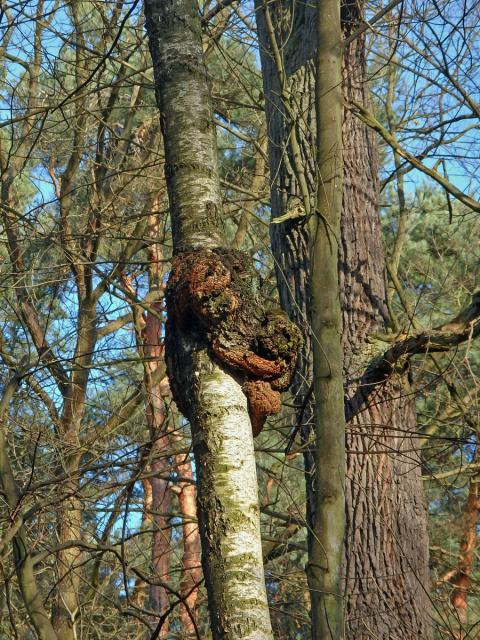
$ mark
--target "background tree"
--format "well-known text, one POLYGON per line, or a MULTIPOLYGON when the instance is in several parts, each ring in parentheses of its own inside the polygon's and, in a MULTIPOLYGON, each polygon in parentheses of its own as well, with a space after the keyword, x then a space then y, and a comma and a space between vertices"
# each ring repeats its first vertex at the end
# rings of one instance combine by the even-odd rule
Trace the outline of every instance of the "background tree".
MULTIPOLYGON (((6 80, 2 101, 9 113, 2 124, 2 200, 4 255, 2 316, 2 356, 6 380, 17 370, 25 352, 28 364, 20 367, 27 388, 19 391, 8 412, 9 466, 18 486, 4 520, 4 577, 7 635, 25 636, 30 623, 40 637, 68 638, 100 628, 105 637, 118 634, 137 636, 140 628, 155 628, 161 615, 172 611, 192 595, 191 571, 196 567, 190 547, 188 563, 171 562, 176 580, 168 581, 155 561, 150 566, 150 539, 169 538, 172 517, 192 533, 192 510, 186 511, 184 485, 192 483, 188 452, 178 436, 169 449, 158 449, 155 429, 146 436, 144 419, 136 415, 166 373, 161 357, 151 355, 150 386, 142 382, 142 366, 133 335, 132 293, 125 283, 134 282, 134 300, 162 323, 163 315, 157 292, 148 293, 148 268, 152 242, 148 227, 152 214, 158 221, 160 242, 165 231, 162 195, 166 190, 158 169, 162 159, 154 96, 145 91, 146 50, 141 47, 142 21, 135 4, 113 3, 98 7, 92 3, 73 3, 59 9, 57 2, 4 6, 3 73, 6 80), (179 500, 172 492, 172 507, 149 503, 139 487, 150 484, 152 466, 157 472, 151 485, 179 489, 179 500), (152 594, 151 602, 138 600, 137 587, 146 583, 152 594), (32 33, 32 51, 18 48, 28 33, 32 33), (111 606, 128 615, 121 623, 112 616, 111 606), (10 542, 23 552, 12 565, 10 542), (20 596, 29 615, 16 614, 20 596), (158 602, 156 592, 169 593, 171 601, 158 602), (141 508, 147 508, 144 528, 139 528, 141 508), (18 586, 11 570, 16 566, 20 579, 18 586)), ((192 543, 177 533, 175 547, 192 543)), ((158 330, 152 350, 160 348, 158 330)))
MULTIPOLYGON (((416 427, 412 402, 399 376, 391 375, 399 355, 405 355, 408 345, 384 355, 364 368, 370 358, 369 337, 389 325, 376 190, 377 161, 372 134, 347 111, 343 130, 344 178, 342 233, 339 276, 343 314, 346 414, 350 422, 347 440, 347 527, 344 562, 347 637, 390 637, 392 627, 400 637, 431 636, 428 590, 427 540, 420 479, 420 459, 415 447, 416 427)), ((311 434, 311 369, 309 316, 313 289, 307 228, 311 196, 318 190, 315 164, 314 89, 315 35, 311 27, 315 22, 314 9, 298 4, 256 2, 270 141, 270 168, 272 179, 272 247, 275 254, 282 306, 305 327, 306 348, 297 387, 299 392, 298 421, 303 427, 310 532, 315 532, 315 447, 311 434)), ((369 111, 365 51, 361 27, 362 15, 354 5, 343 5, 342 13, 345 44, 344 63, 344 100, 359 115, 369 111)), ((466 340, 470 320, 461 322, 466 340)), ((360 118, 377 130, 372 120, 360 118)))

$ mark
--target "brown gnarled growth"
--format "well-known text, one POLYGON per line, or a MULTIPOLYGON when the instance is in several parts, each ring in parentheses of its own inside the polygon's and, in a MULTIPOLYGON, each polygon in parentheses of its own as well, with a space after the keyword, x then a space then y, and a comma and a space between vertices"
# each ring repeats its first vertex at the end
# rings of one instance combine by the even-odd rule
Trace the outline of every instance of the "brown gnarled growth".
POLYGON ((261 431, 267 416, 277 414, 281 408, 281 396, 279 392, 274 390, 269 382, 258 380, 251 380, 244 383, 242 388, 248 399, 248 407, 252 428, 253 436, 256 437, 261 431))
POLYGON ((206 340, 214 356, 226 367, 237 372, 244 380, 242 388, 248 400, 249 412, 254 436, 259 434, 267 416, 279 413, 281 406, 280 392, 288 389, 294 372, 301 335, 297 327, 280 311, 263 311, 257 301, 253 287, 255 272, 246 254, 233 250, 214 249, 201 251, 183 252, 174 258, 166 293, 169 310, 170 330, 191 331, 206 340))
POLYGON ((257 305, 247 304, 254 299, 251 259, 231 250, 225 234, 212 103, 204 59, 198 7, 194 0, 145 0, 144 7, 165 151, 165 166, 173 241, 174 264, 166 294, 168 317, 165 340, 166 359, 173 397, 182 413, 190 421, 197 476, 198 520, 202 546, 202 563, 208 597, 211 635, 216 640, 273 640, 263 568, 255 456, 247 399, 240 386, 250 377, 241 370, 224 366, 212 349, 212 339, 217 336, 223 348, 257 352, 256 338, 266 318, 257 305))

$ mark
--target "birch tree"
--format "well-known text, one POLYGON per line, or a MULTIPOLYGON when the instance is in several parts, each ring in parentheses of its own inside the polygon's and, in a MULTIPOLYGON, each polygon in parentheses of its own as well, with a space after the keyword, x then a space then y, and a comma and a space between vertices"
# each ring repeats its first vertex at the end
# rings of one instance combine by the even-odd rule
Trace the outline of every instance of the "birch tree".
POLYGON ((207 586, 213 638, 272 638, 263 570, 253 436, 260 431, 266 416, 280 410, 280 390, 287 389, 295 364, 299 338, 296 328, 280 313, 265 313, 255 299, 253 268, 247 256, 228 247, 224 235, 213 116, 201 41, 200 21, 194 0, 145 0, 145 13, 165 149, 165 168, 172 225, 174 256, 166 293, 168 309, 166 351, 170 383, 176 403, 191 423, 198 484, 198 510, 202 547, 202 563, 207 586))

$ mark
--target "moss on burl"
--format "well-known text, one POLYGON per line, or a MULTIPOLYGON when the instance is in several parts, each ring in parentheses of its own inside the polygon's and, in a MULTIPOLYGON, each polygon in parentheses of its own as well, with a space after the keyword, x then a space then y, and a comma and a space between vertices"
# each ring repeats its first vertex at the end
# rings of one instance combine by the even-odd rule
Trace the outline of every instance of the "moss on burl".
POLYGON ((173 259, 171 272, 166 291, 166 298, 169 317, 168 324, 172 337, 179 332, 192 332, 206 340, 213 355, 224 365, 240 374, 244 378, 243 389, 247 398, 254 436, 260 432, 267 416, 278 413, 281 407, 280 392, 288 389, 293 375, 302 338, 299 330, 281 310, 263 310, 257 300, 254 286, 256 275, 250 257, 240 251, 217 249, 187 251, 178 255, 173 259))

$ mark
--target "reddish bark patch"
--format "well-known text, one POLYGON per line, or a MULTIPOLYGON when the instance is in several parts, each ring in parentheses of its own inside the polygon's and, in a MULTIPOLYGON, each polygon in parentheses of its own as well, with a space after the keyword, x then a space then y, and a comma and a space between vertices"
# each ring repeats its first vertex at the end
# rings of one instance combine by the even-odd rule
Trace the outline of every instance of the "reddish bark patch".
MULTIPOLYGON (((453 605, 457 612, 459 622, 463 626, 467 625, 468 611, 468 599, 471 588, 471 577, 474 567, 475 553, 478 542, 478 535, 477 530, 480 517, 480 477, 474 477, 470 482, 469 492, 464 517, 464 526, 463 533, 460 545, 460 557, 456 573, 451 581, 454 586, 451 598, 453 605)), ((475 459, 479 459, 479 454, 477 449, 475 459)))
POLYGON ((222 362, 233 368, 242 370, 246 373, 256 378, 264 380, 278 378, 281 374, 283 370, 281 362, 267 360, 252 352, 239 349, 229 349, 221 345, 218 339, 212 340, 212 348, 215 354, 222 362))
POLYGON ((243 390, 247 398, 254 435, 259 434, 267 416, 279 413, 281 406, 280 391, 288 390, 294 371, 301 339, 300 330, 280 311, 272 310, 265 312, 257 301, 254 289, 255 273, 249 257, 238 250, 211 250, 184 252, 173 259, 171 273, 166 292, 171 335, 175 337, 179 332, 195 332, 198 336, 206 339, 214 357, 228 368, 234 370, 244 378, 243 390))
POLYGON ((274 390, 269 382, 258 380, 251 380, 244 383, 242 388, 247 397, 249 413, 252 425, 253 436, 256 437, 261 431, 267 416, 277 414, 281 409, 281 396, 280 392, 274 390))

